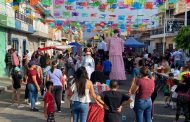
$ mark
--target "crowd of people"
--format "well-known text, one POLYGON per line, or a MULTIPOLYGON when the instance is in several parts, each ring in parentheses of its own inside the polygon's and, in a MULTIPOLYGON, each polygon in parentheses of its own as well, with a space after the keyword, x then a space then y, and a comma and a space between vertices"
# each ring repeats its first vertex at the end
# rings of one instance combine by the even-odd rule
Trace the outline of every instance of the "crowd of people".
POLYGON ((51 56, 47 53, 36 51, 30 56, 29 51, 26 51, 22 59, 18 57, 15 50, 13 49, 8 50, 5 60, 8 74, 13 79, 13 90, 12 103, 18 103, 18 108, 23 107, 20 103, 20 91, 22 83, 26 84, 25 91, 25 101, 30 104, 31 111, 35 112, 39 111, 36 106, 40 104, 39 99, 41 96, 44 100, 44 114, 47 119, 47 122, 54 122, 56 119, 54 115, 57 112, 61 112, 61 106, 65 101, 67 97, 70 101, 71 113, 71 120, 74 122, 98 122, 122 122, 122 116, 121 112, 125 105, 130 103, 130 108, 134 110, 135 115, 134 120, 138 122, 152 122, 154 114, 154 102, 160 89, 163 90, 165 98, 165 107, 167 108, 172 107, 172 109, 176 109, 176 117, 175 121, 178 121, 181 114, 185 115, 185 122, 190 121, 190 81, 189 60, 182 50, 176 50, 172 52, 168 50, 166 51, 165 55, 160 55, 155 49, 152 54, 145 52, 141 54, 125 51, 123 41, 118 34, 120 34, 118 30, 114 30, 114 36, 109 41, 107 45, 107 49, 103 50, 100 45, 96 49, 88 45, 84 50, 83 54, 75 54, 75 55, 67 50, 60 53, 55 53, 51 56), (130 85, 127 93, 122 93, 118 91, 119 87, 119 82, 122 80, 126 80, 126 74, 128 73, 132 75, 131 85, 130 85), (163 83, 164 85, 162 89, 159 77, 160 77, 166 77, 163 83), (54 106, 55 103, 56 109, 54 106))

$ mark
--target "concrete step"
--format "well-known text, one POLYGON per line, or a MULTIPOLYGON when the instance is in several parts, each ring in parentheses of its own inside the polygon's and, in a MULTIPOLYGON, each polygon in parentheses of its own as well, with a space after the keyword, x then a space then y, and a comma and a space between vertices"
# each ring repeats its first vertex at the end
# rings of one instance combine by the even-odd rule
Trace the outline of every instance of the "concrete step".
POLYGON ((12 87, 12 80, 7 77, 0 77, 0 94, 7 90, 11 89, 12 87))

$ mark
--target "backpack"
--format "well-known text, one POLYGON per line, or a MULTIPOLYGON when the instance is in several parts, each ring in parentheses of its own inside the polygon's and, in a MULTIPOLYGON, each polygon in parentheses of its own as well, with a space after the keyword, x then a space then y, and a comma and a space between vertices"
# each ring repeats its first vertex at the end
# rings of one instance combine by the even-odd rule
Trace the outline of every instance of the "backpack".
POLYGON ((190 100, 190 87, 187 92, 188 93, 184 93, 178 92, 178 98, 176 98, 182 102, 189 102, 190 100))

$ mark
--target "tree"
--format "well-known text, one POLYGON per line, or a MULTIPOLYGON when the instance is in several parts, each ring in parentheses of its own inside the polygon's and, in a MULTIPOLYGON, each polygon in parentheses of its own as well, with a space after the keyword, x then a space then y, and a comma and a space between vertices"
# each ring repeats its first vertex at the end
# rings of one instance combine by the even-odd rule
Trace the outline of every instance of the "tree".
POLYGON ((177 48, 186 49, 190 49, 190 27, 186 27, 184 26, 179 30, 178 35, 174 38, 175 44, 176 42, 176 46, 177 48))

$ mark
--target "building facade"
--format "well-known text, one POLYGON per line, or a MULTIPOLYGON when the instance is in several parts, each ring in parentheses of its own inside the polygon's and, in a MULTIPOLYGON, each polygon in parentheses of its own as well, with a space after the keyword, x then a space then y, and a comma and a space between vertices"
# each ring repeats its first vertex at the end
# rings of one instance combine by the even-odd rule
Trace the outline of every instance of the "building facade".
POLYGON ((0 0, 0 37, 1 41, 0 48, 0 77, 2 77, 6 76, 6 73, 5 56, 8 49, 12 48, 16 49, 18 56, 22 58, 24 54, 24 53, 27 49, 31 53, 37 50, 39 48, 37 47, 42 47, 46 46, 47 41, 51 41, 52 39, 48 35, 49 29, 48 24, 43 23, 45 22, 40 21, 40 19, 45 19, 47 15, 46 16, 45 10, 46 12, 47 8, 43 7, 40 3, 35 6, 26 5, 25 3, 19 4, 19 9, 15 10, 11 5, 10 3, 6 3, 6 1, 4 0, 0 0), (39 13, 35 12, 36 8, 40 10, 41 12, 39 13))
MULTIPOLYGON (((172 50, 176 48, 175 45, 174 40, 173 42, 174 37, 178 34, 179 29, 185 24, 185 20, 184 16, 179 17, 178 15, 182 12, 184 15, 185 0, 179 0, 176 5, 172 6, 167 3, 164 5, 162 6, 166 7, 166 11, 164 11, 164 12, 160 10, 155 16, 158 18, 158 26, 154 28, 152 28, 150 37, 151 41, 149 41, 149 52, 152 52, 155 48, 158 52, 163 53, 164 53, 166 49, 168 49, 172 50)), ((190 4, 188 4, 187 7, 188 7, 187 10, 189 10, 190 6, 190 4)), ((190 24, 189 22, 188 24, 190 24)))

